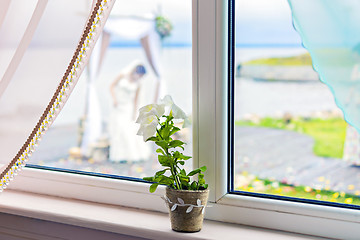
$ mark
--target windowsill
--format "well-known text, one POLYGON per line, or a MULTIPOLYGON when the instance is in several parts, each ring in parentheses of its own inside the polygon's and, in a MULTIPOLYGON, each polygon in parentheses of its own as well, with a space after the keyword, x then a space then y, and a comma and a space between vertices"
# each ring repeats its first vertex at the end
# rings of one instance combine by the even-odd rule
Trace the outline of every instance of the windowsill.
POLYGON ((16 215, 49 221, 117 233, 139 237, 154 239, 222 239, 225 235, 227 239, 238 239, 240 235, 242 239, 318 239, 310 236, 295 234, 240 225, 205 220, 203 228, 201 232, 188 234, 175 232, 171 230, 170 223, 167 214, 117 206, 49 196, 11 190, 7 190, 0 195, 1 200, 0 205, 1 212, 16 215))

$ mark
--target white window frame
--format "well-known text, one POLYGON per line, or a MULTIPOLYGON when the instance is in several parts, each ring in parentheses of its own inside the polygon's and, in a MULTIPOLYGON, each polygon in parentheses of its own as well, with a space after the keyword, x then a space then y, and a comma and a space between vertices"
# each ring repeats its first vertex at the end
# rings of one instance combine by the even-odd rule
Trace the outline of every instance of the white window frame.
MULTIPOLYGON (((236 223, 274 229, 326 237, 346 239, 358 239, 360 235, 360 211, 357 210, 278 200, 229 194, 227 192, 227 167, 228 97, 227 87, 228 65, 227 51, 228 47, 228 0, 192 0, 193 24, 193 138, 193 159, 195 167, 205 165, 207 166, 206 179, 210 187, 210 199, 212 207, 207 209, 206 218, 219 221, 236 223)), ((30 192, 84 200, 139 208, 157 211, 168 212, 160 198, 164 193, 164 187, 160 187, 153 195, 148 192, 149 184, 137 182, 42 170, 27 168, 10 184, 10 188, 30 192)))

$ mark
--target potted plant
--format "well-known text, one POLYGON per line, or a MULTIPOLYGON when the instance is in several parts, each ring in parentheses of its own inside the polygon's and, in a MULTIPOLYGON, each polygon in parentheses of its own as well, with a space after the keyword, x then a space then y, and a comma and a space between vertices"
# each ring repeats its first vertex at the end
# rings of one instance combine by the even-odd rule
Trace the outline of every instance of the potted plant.
POLYGON ((166 96, 161 100, 159 104, 149 104, 139 109, 139 116, 136 122, 140 124, 140 128, 137 134, 143 136, 144 142, 152 141, 157 145, 158 161, 165 168, 159 171, 152 177, 145 177, 143 179, 152 183, 150 187, 150 192, 155 192, 159 184, 167 186, 164 198, 169 208, 172 229, 176 231, 187 232, 196 232, 201 230, 205 208, 209 193, 208 186, 205 182, 203 172, 206 171, 206 166, 195 169, 187 173, 183 166, 191 157, 185 155, 180 151, 184 149, 185 143, 179 139, 175 139, 174 134, 181 130, 176 125, 182 123, 182 127, 186 127, 189 121, 186 115, 173 101, 170 96, 166 96))

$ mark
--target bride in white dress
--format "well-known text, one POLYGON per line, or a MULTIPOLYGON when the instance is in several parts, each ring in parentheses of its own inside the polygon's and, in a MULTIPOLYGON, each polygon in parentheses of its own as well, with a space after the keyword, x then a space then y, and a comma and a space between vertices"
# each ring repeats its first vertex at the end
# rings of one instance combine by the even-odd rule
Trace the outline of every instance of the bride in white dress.
POLYGON ((132 64, 132 67, 118 75, 111 85, 110 90, 113 102, 113 109, 110 118, 109 126, 110 142, 110 153, 109 160, 115 162, 137 162, 149 159, 150 153, 149 146, 142 141, 142 138, 136 135, 138 129, 135 122, 136 116, 138 109, 138 103, 142 77, 145 75, 146 71, 142 64, 132 64))

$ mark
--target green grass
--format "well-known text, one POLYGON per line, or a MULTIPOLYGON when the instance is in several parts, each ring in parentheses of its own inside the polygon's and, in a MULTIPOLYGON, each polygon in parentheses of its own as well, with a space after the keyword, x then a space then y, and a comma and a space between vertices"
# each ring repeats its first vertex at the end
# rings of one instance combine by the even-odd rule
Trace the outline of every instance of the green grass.
POLYGON ((307 65, 311 66, 312 65, 312 61, 310 55, 311 54, 306 53, 301 55, 288 57, 276 58, 265 58, 252 60, 247 62, 243 63, 243 65, 271 65, 290 66, 300 66, 307 65))
POLYGON ((342 158, 347 124, 343 119, 339 118, 319 119, 320 118, 306 119, 302 118, 296 119, 292 119, 288 122, 282 119, 277 119, 266 117, 257 122, 239 120, 235 122, 235 126, 246 126, 263 127, 281 129, 294 131, 305 134, 310 136, 314 138, 315 143, 313 149, 314 155, 325 157, 342 158))
MULTIPOLYGON (((306 199, 332 202, 349 204, 360 205, 360 201, 359 194, 360 196, 360 191, 356 191, 356 194, 350 194, 343 192, 337 192, 329 190, 323 189, 314 189, 310 187, 306 186, 295 186, 265 179, 260 179, 251 177, 247 172, 241 173, 242 177, 247 178, 251 178, 252 180, 246 184, 237 187, 236 190, 241 191, 253 192, 267 194, 298 198, 306 199)), ((353 187, 352 185, 348 187, 353 187)))

